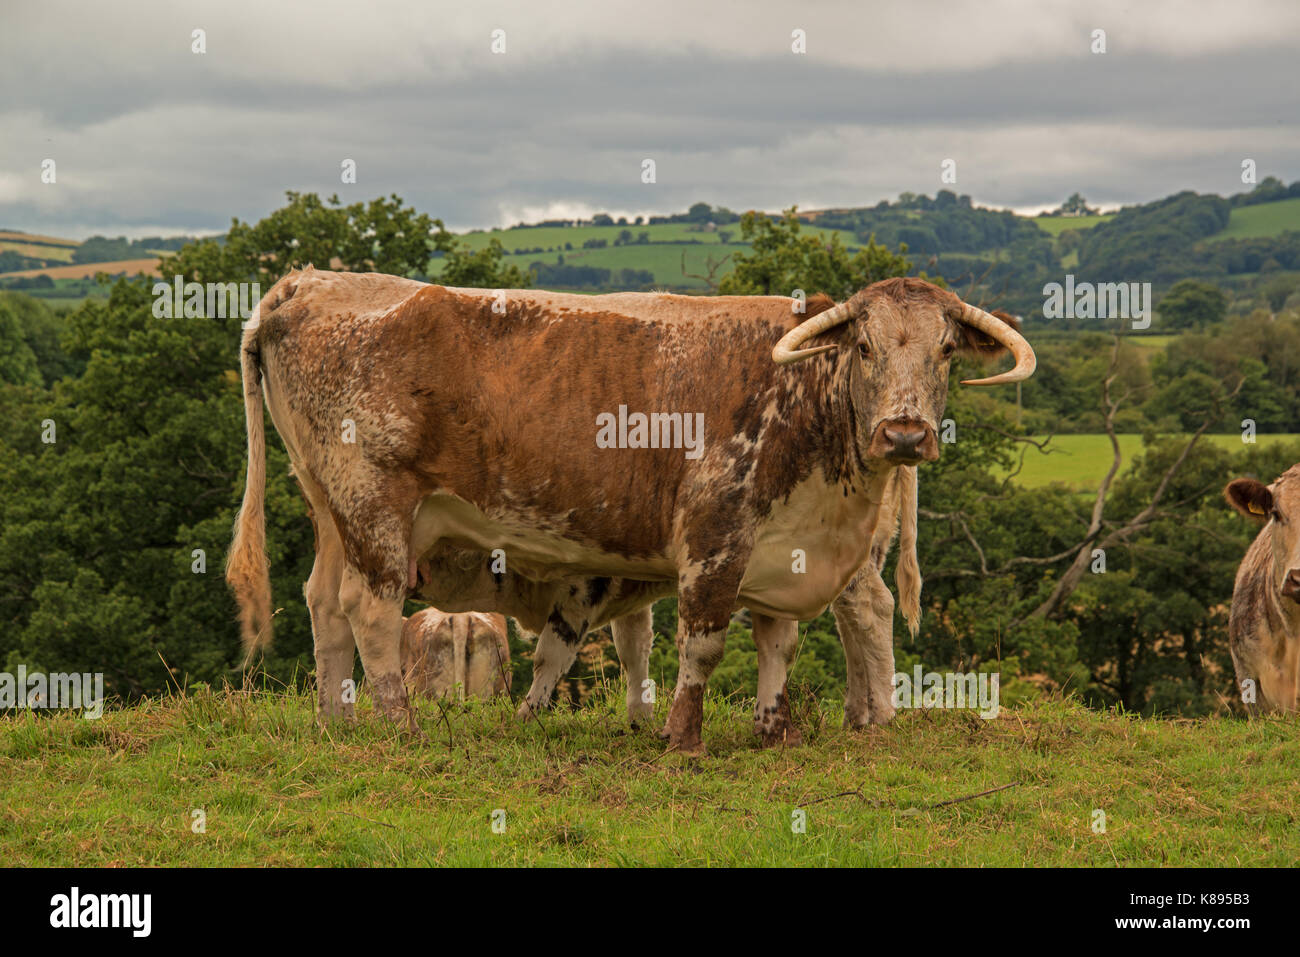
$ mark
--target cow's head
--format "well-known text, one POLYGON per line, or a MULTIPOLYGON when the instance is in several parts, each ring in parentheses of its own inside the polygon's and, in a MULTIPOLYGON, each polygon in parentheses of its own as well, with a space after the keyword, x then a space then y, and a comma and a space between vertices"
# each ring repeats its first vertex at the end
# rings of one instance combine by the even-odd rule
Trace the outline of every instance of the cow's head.
POLYGON ((859 447, 866 456, 896 464, 911 464, 940 457, 937 430, 946 403, 949 366, 954 355, 961 354, 991 357, 1009 350, 1017 361, 1013 369, 992 377, 965 381, 965 385, 992 385, 1023 380, 1033 373, 1036 363, 1034 351, 1018 331, 1018 322, 1008 315, 995 316, 963 302, 957 296, 917 278, 887 279, 865 288, 845 302, 813 316, 785 335, 773 350, 773 359, 783 365, 826 352, 853 350, 845 369, 856 417, 859 447), (842 326, 836 341, 804 349, 802 343, 842 326))
POLYGON ((1273 584, 1283 597, 1300 604, 1300 464, 1283 473, 1271 486, 1249 478, 1237 478, 1225 487, 1225 497, 1233 507, 1265 528, 1271 548, 1273 584))

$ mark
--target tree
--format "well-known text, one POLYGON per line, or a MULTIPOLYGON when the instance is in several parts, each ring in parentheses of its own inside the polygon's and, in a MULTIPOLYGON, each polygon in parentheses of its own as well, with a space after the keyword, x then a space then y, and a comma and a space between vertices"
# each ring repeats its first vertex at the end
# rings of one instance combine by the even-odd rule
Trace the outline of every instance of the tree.
POLYGON ((0 383, 22 386, 39 386, 44 383, 36 354, 30 344, 31 331, 28 325, 13 307, 12 303, 19 297, 13 293, 0 294, 0 383))
POLYGON ((263 292, 289 270, 307 265, 351 271, 373 271, 405 276, 424 272, 434 249, 443 253, 442 279, 452 285, 503 288, 528 286, 528 274, 517 267, 503 265, 504 249, 496 238, 477 251, 448 232, 441 221, 406 206, 396 194, 343 207, 336 195, 323 200, 314 193, 287 192, 288 204, 253 225, 234 220, 223 244, 211 239, 191 243, 159 264, 163 276, 182 275, 197 282, 259 281, 263 292))
POLYGON ((1199 329, 1221 321, 1225 318, 1228 304, 1227 297, 1217 286, 1204 281, 1188 279, 1176 283, 1161 300, 1157 308, 1163 326, 1173 329, 1199 329))
POLYGON ((1080 193, 1075 192, 1054 211, 1054 215, 1074 216, 1095 215, 1098 211, 1087 206, 1086 200, 1080 193))
POLYGON ((712 216, 712 208, 708 203, 702 202, 698 202, 691 205, 688 210, 686 216, 688 221, 696 223, 705 223, 711 220, 712 216))
POLYGON ((797 288, 809 295, 823 291, 837 299, 843 299, 875 281, 909 274, 913 268, 903 245, 897 254, 871 240, 851 256, 844 247, 838 233, 832 233, 829 242, 817 233, 804 234, 794 206, 779 219, 751 211, 742 216, 740 226, 742 239, 751 243, 751 253, 734 253, 735 269, 721 280, 718 289, 721 294, 792 295, 797 288))

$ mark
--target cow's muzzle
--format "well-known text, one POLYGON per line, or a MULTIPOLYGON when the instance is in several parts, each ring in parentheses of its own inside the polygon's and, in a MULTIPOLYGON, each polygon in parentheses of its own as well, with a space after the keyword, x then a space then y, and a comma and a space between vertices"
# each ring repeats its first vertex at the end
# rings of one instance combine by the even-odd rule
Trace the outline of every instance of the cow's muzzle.
POLYGON ((900 464, 915 464, 921 461, 936 461, 939 457, 938 443, 933 429, 926 423, 915 420, 887 420, 877 426, 868 448, 868 455, 900 464))
POLYGON ((1281 593, 1284 597, 1300 603, 1300 567, 1289 571, 1282 584, 1281 593))

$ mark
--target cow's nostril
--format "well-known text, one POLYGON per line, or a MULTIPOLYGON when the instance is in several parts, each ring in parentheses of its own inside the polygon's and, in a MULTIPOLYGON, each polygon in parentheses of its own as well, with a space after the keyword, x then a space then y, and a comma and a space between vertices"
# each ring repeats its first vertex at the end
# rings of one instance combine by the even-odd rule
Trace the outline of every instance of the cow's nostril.
POLYGON ((1283 596, 1295 599, 1300 601, 1300 569, 1293 569, 1287 575, 1283 582, 1282 589, 1283 596))
POLYGON ((924 431, 902 430, 896 430, 885 428, 885 436, 895 452, 913 452, 919 446, 925 435, 924 431))

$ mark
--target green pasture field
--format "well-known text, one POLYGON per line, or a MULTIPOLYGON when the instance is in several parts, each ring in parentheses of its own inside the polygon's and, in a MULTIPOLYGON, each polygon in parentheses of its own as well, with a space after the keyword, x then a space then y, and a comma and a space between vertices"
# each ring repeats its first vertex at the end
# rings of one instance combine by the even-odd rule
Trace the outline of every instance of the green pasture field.
POLYGON ((1127 336, 1124 341, 1129 344, 1140 348, 1158 351, 1162 350, 1177 338, 1177 335, 1127 336))
POLYGON ((1276 236, 1288 230, 1300 230, 1300 198, 1292 198, 1269 203, 1234 208, 1231 212, 1228 227, 1210 237, 1209 241, 1243 238, 1276 236))
POLYGON ((1033 217, 1032 221, 1042 229, 1054 237, 1058 236, 1063 232, 1070 229, 1084 230, 1112 219, 1115 214, 1109 212, 1108 214, 1073 217, 1049 217, 1043 216, 1033 217))
MULTIPOLYGON (((716 231, 710 232, 690 229, 695 223, 665 223, 650 225, 583 226, 579 227, 551 226, 544 227, 497 229, 458 234, 458 238, 474 249, 484 248, 493 237, 500 241, 508 253, 517 248, 555 248, 562 251, 566 242, 572 243, 577 252, 583 242, 590 239, 606 239, 611 245, 623 230, 629 230, 634 238, 643 232, 647 232, 652 243, 688 243, 693 239, 702 244, 717 244, 721 242, 720 232, 729 232, 733 242, 740 238, 740 224, 737 222, 718 226, 716 231)), ((855 235, 850 231, 822 229, 803 223, 801 231, 829 236, 831 232, 838 232, 846 245, 859 245, 855 235)))
POLYGON ((1300 854, 1300 725, 1292 718, 1167 720, 1088 710, 1073 700, 1044 699, 1005 708, 991 721, 964 710, 902 711, 892 724, 860 733, 840 729, 838 702, 794 699, 806 744, 761 751, 751 735, 750 702, 710 698, 705 705, 705 758, 669 754, 651 730, 626 727, 618 688, 611 693, 579 711, 562 710, 528 726, 515 722, 509 701, 421 706, 419 738, 407 737, 373 716, 363 695, 357 724, 317 728, 307 693, 200 692, 149 700, 90 721, 74 714, 13 713, 0 719, 0 852, 8 866, 416 866, 472 865, 1077 866, 1293 866, 1300 854), (505 831, 493 832, 494 810, 505 831))
MULTIPOLYGON (((563 255, 566 264, 617 270, 627 268, 652 271, 655 286, 705 290, 709 287, 705 280, 682 276, 682 258, 685 254, 687 272, 699 276, 707 276, 709 256, 716 261, 731 253, 749 251, 749 245, 739 241, 739 223, 720 226, 716 232, 691 231, 686 222, 636 226, 546 227, 501 229, 457 235, 459 239, 474 249, 482 248, 493 238, 498 239, 506 251, 502 261, 525 270, 536 260, 554 264, 558 255, 563 255), (624 228, 636 236, 643 232, 649 232, 651 243, 614 246, 613 242, 624 228), (610 245, 601 249, 582 249, 582 243, 589 239, 605 239, 610 245), (514 254, 515 248, 534 249, 539 247, 544 251, 514 254), (723 245, 719 231, 728 231, 731 242, 723 245), (574 245, 572 250, 564 249, 565 242, 574 245)), ((803 231, 826 238, 837 232, 845 246, 856 248, 861 245, 852 231, 820 229, 804 224, 803 231)), ((428 274, 435 282, 443 267, 441 258, 430 261, 428 274)), ((718 280, 732 269, 729 262, 715 273, 718 280)))
MULTIPOLYGON (((1016 479, 1017 483, 1030 489, 1057 483, 1082 491, 1094 491, 1111 465, 1113 453, 1109 439, 1105 434, 1063 434, 1052 436, 1048 448, 1054 451, 1045 454, 1027 445, 1023 467, 1016 479)), ((1132 465, 1134 457, 1142 451, 1142 437, 1137 434, 1120 434, 1118 438, 1122 454, 1121 473, 1132 465)), ((1242 449, 1243 444, 1239 433, 1222 435, 1206 435, 1201 439, 1227 449, 1242 449)), ((1300 443, 1300 434, 1257 434, 1257 444, 1267 445, 1279 442, 1300 443)), ((1036 440, 1041 441, 1046 437, 1038 436, 1036 440)))
MULTIPOLYGON (((707 276, 709 256, 715 262, 736 251, 748 252, 748 245, 733 243, 726 246, 716 243, 705 245, 671 244, 610 247, 602 249, 573 250, 562 253, 566 264, 617 270, 627 268, 651 271, 655 277, 653 285, 706 290, 708 286, 705 280, 685 277, 681 271, 684 254, 687 273, 699 276, 707 276)), ((525 270, 538 260, 554 265, 557 253, 548 253, 504 256, 503 261, 525 270)), ((431 262, 430 278, 436 282, 444 261, 439 259, 431 262)), ((718 280, 732 269, 733 262, 729 261, 715 274, 718 280)))

